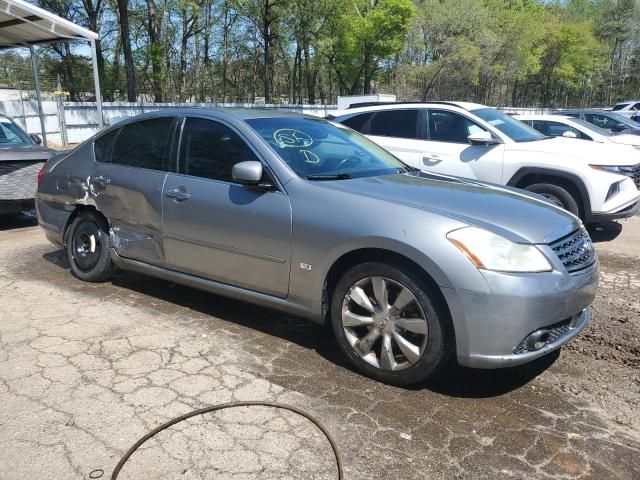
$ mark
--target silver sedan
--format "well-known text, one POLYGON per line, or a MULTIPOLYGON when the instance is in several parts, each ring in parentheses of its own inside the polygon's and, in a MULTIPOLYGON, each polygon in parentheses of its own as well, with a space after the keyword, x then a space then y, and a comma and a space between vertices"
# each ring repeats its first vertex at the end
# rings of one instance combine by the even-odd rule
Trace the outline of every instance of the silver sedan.
POLYGON ((40 222, 48 239, 65 247, 72 271, 80 280, 105 281, 115 268, 132 270, 324 322, 330 322, 339 347, 357 370, 392 385, 416 383, 434 373, 453 354, 463 366, 490 368, 523 364, 562 346, 586 326, 597 285, 598 262, 589 237, 577 218, 537 197, 513 189, 416 171, 352 130, 321 119, 278 112, 187 109, 145 115, 111 126, 63 157, 48 161, 41 174, 36 203, 40 222))

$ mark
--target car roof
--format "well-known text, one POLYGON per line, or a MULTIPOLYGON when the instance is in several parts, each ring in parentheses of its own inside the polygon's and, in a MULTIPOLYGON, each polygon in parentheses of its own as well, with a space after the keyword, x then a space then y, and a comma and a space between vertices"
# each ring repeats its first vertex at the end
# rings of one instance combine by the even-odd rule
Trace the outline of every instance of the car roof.
POLYGON ((561 115, 564 113, 594 113, 607 114, 616 113, 609 110, 605 110, 594 108, 590 108, 592 109, 571 109, 555 110, 551 113, 554 115, 561 115))
POLYGON ((469 111, 481 108, 489 108, 485 105, 470 102, 450 101, 441 101, 419 102, 405 101, 407 102, 369 102, 357 104, 339 112, 335 117, 349 115, 362 112, 384 110, 391 110, 401 108, 436 108, 444 106, 452 106, 469 111))
POLYGON ((179 108, 173 108, 156 110, 125 119, 123 122, 127 122, 139 119, 150 118, 160 116, 193 115, 205 115, 209 114, 215 116, 221 113, 234 116, 239 119, 244 120, 263 118, 301 117, 320 119, 321 117, 283 110, 263 108, 235 108, 191 107, 181 107, 179 108))
POLYGON ((549 120, 549 121, 561 119, 568 120, 575 120, 575 118, 568 116, 564 116, 560 114, 553 114, 555 115, 547 114, 517 114, 513 117, 520 120, 549 120))

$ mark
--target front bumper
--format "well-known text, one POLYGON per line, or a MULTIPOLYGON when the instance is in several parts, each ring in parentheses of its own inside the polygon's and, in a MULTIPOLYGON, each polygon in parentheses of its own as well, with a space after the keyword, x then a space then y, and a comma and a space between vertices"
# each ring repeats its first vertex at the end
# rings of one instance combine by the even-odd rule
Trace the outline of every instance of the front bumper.
POLYGON ((591 214, 590 221, 591 223, 602 222, 610 221, 618 219, 628 218, 637 214, 640 210, 640 200, 637 200, 636 202, 617 211, 613 212, 594 212, 591 214))
POLYGON ((595 297, 598 283, 599 268, 597 260, 593 265, 582 271, 572 274, 556 271, 545 273, 523 275, 505 274, 494 272, 482 272, 493 293, 488 294, 444 288, 443 291, 451 312, 456 336, 457 360, 460 365, 476 368, 498 368, 524 364, 545 355, 567 343, 586 327, 590 317, 589 306, 595 297), (563 325, 559 335, 551 335, 549 341, 543 347, 533 351, 521 348, 523 343, 532 333, 546 328, 553 331, 556 325, 563 325))
POLYGON ((20 211, 30 210, 34 208, 34 199, 21 199, 19 200, 0 200, 0 214, 13 213, 22 212, 20 211))

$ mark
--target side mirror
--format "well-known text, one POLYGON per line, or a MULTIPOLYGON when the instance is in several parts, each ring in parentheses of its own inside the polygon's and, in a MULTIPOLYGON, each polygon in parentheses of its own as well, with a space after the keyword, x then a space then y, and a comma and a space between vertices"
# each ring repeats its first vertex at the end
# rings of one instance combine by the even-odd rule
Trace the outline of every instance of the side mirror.
POLYGON ((578 138, 578 135, 574 132, 570 130, 566 130, 562 135, 562 137, 569 138, 574 138, 572 139, 578 138))
POLYGON ((40 136, 36 134, 30 134, 30 138, 37 144, 39 145, 42 144, 42 140, 40 136))
POLYGON ((275 187, 270 183, 261 183, 263 175, 263 169, 262 164, 258 161, 243 161, 234 165, 232 169, 232 178, 242 184, 250 188, 253 188, 261 190, 271 190, 275 187))
POLYGON ((467 137, 469 142, 473 145, 489 145, 497 143, 489 131, 481 130, 483 131, 478 131, 471 134, 467 137))
POLYGON ((241 183, 248 185, 254 185, 259 183, 262 177, 263 170, 261 162, 255 161, 243 161, 234 165, 232 169, 232 178, 241 183))

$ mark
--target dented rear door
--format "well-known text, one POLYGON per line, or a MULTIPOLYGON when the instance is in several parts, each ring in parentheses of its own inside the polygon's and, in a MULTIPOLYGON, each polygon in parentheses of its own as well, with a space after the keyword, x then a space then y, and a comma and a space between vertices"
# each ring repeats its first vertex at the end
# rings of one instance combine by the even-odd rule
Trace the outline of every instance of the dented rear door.
POLYGON ((113 144, 103 146, 96 142, 96 160, 103 156, 105 161, 98 161, 94 173, 90 178, 90 188, 95 197, 96 207, 110 220, 113 245, 117 253, 123 257, 137 260, 156 265, 165 265, 164 247, 162 241, 162 191, 171 149, 171 141, 175 126, 175 119, 171 117, 157 117, 126 124, 115 137, 113 144), (99 150, 102 147, 109 149, 106 153, 99 150))

